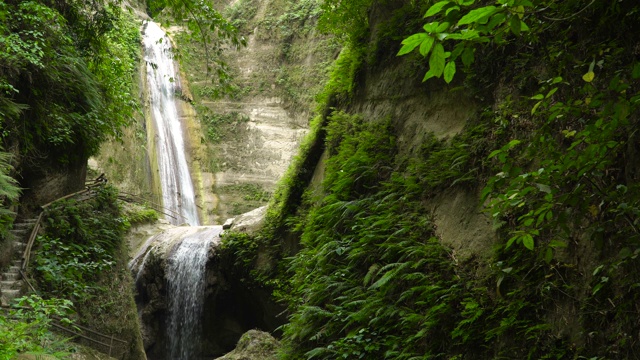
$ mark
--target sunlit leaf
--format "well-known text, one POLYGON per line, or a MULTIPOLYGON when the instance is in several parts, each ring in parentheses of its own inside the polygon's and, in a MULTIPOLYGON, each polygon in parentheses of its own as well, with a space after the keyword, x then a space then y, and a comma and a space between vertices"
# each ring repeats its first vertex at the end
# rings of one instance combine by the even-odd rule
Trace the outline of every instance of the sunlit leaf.
POLYGON ((448 0, 444 0, 446 1, 441 1, 434 4, 428 9, 424 16, 424 18, 432 16, 437 14, 444 9, 444 7, 452 3, 448 0))
POLYGON ((582 78, 584 81, 589 83, 593 81, 595 77, 595 73, 592 71, 590 71, 588 72, 582 76, 582 78))
POLYGON ((436 28, 436 32, 440 33, 443 32, 449 28, 450 24, 447 22, 443 22, 436 28))
POLYGON ((446 83, 450 83, 452 80, 456 72, 456 65, 454 61, 451 61, 446 64, 444 71, 444 79, 446 83))
POLYGON ((425 74, 425 76, 423 78, 422 82, 424 82, 431 78, 435 76, 431 69, 425 74))
POLYGON ((524 234, 526 235, 523 235, 522 240, 523 244, 527 249, 532 250, 534 249, 534 240, 532 236, 528 234, 524 234))
POLYGON ((439 77, 442 76, 445 66, 446 57, 443 45, 438 42, 434 47, 429 60, 430 71, 433 72, 433 76, 439 77))
POLYGON ((397 54, 397 56, 404 55, 414 50, 418 46, 426 39, 428 38, 428 34, 424 33, 419 33, 412 35, 402 41, 403 46, 402 47, 397 54))
POLYGON ((424 39, 420 45, 420 46, 419 50, 421 55, 426 57, 427 53, 428 54, 432 47, 435 41, 433 37, 429 36, 428 37, 424 39))
POLYGON ((496 6, 487 6, 486 7, 482 7, 471 11, 466 15, 461 18, 458 22, 458 26, 470 24, 486 18, 496 12, 496 6))

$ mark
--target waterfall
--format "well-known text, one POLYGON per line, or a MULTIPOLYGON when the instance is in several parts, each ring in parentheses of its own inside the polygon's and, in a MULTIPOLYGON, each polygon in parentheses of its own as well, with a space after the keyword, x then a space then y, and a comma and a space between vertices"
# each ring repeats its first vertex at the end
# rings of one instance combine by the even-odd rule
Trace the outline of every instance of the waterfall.
POLYGON ((167 288, 167 307, 168 313, 165 330, 167 342, 166 359, 177 360, 185 360, 196 359, 200 353, 199 344, 201 343, 203 304, 204 306, 206 283, 206 266, 210 248, 215 244, 219 243, 222 226, 182 226, 169 229, 151 237, 143 244, 129 264, 129 268, 136 276, 136 282, 142 281, 146 263, 152 259, 166 259, 165 275, 167 288))
POLYGON ((191 236, 185 236, 169 258, 166 272, 169 300, 169 309, 170 313, 168 331, 170 341, 170 359, 195 359, 199 353, 198 347, 201 342, 200 336, 201 332, 201 321, 206 283, 204 276, 204 271, 208 256, 209 247, 213 238, 218 236, 222 229, 221 227, 212 227, 191 236))
POLYGON ((176 81, 178 77, 175 70, 172 52, 171 42, 162 29, 156 23, 148 21, 146 26, 143 37, 151 111, 156 131, 156 143, 158 163, 163 201, 163 205, 170 213, 179 214, 182 218, 168 218, 174 224, 187 223, 193 226, 199 225, 193 185, 186 159, 182 127, 176 106, 176 81))
POLYGON ((220 240, 219 236, 222 230, 222 226, 200 226, 195 203, 194 189, 186 159, 182 127, 178 114, 175 97, 177 89, 175 85, 177 77, 172 57, 171 42, 158 25, 147 21, 143 37, 151 112, 156 133, 155 140, 163 202, 163 207, 180 218, 168 218, 175 225, 186 222, 190 226, 171 229, 148 239, 130 264, 130 268, 136 275, 136 281, 140 280, 148 259, 158 256, 166 260, 165 274, 167 290, 168 317, 166 322, 167 350, 167 359, 176 360, 190 360, 198 357, 200 353, 201 320, 206 286, 206 265, 211 244, 220 240))

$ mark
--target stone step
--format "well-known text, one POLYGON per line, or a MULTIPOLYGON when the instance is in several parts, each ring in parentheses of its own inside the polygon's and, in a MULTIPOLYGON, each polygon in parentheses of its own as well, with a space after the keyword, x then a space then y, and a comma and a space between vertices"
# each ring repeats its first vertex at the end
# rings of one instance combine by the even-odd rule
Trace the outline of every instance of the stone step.
POLYGON ((20 296, 21 291, 19 290, 14 289, 12 290, 3 290, 1 294, 0 295, 0 301, 2 305, 7 306, 11 304, 12 300, 20 296))
POLYGON ((3 275, 1 276, 2 280, 7 281, 17 281, 21 279, 21 274, 18 272, 6 272, 1 274, 3 275))
POLYGON ((35 224, 36 220, 37 222, 37 217, 35 218, 22 219, 16 222, 15 224, 35 224))
POLYGON ((14 242, 13 245, 13 250, 16 255, 22 255, 22 252, 23 254, 26 247, 26 243, 20 242, 14 242))
POLYGON ((32 220, 19 222, 20 223, 14 223, 13 226, 14 229, 28 230, 32 229, 36 222, 36 218, 32 220))
POLYGON ((7 290, 18 289, 18 290, 22 288, 22 281, 18 280, 3 280, 5 281, 0 281, 0 288, 3 291, 7 290))
POLYGON ((20 238, 24 237, 31 232, 27 229, 18 229, 14 228, 9 231, 15 236, 20 238))

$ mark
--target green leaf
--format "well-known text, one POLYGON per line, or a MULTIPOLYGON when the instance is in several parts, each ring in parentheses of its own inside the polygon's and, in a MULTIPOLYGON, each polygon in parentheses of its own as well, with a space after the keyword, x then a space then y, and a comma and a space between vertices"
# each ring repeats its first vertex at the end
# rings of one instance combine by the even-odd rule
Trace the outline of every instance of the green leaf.
POLYGON ((536 183, 536 185, 540 191, 547 193, 551 193, 551 187, 545 184, 536 183))
POLYGON ((439 22, 430 22, 432 23, 425 24, 423 27, 424 30, 428 33, 432 33, 436 32, 437 27, 439 26, 439 22))
POLYGON ((458 26, 470 24, 486 18, 490 16, 497 11, 495 6, 485 6, 487 7, 482 7, 471 11, 466 15, 461 18, 458 22, 458 26))
POLYGON ((512 16, 510 22, 510 29, 513 34, 517 36, 519 36, 521 31, 521 23, 520 18, 516 16, 512 16))
POLYGON ((470 40, 478 38, 480 36, 478 31, 473 29, 463 29, 461 32, 462 36, 461 37, 462 40, 470 40))
POLYGON ((548 265, 553 259, 553 251, 551 248, 547 248, 545 251, 544 260, 548 265))
POLYGON ((449 22, 443 22, 436 28, 436 32, 439 33, 443 32, 449 28, 450 24, 449 22))
POLYGON ((549 247, 554 248, 567 248, 568 246, 566 242, 559 240, 553 240, 549 242, 549 247))
POLYGON ((490 159, 494 157, 500 153, 504 151, 502 149, 498 149, 493 151, 489 154, 488 159, 490 159))
POLYGON ((437 14, 444 9, 444 7, 452 3, 448 0, 444 0, 446 1, 441 1, 431 6, 427 11, 424 16, 424 18, 432 16, 437 14))
POLYGON ((430 69, 425 75, 422 81, 422 82, 426 82, 429 79, 435 76, 432 70, 430 69))
POLYGON ((531 111, 532 116, 534 113, 535 115, 535 113, 538 108, 542 103, 542 101, 538 101, 534 106, 531 111))
MULTIPOLYGON (((505 21, 506 17, 504 13, 499 13, 491 17, 491 21, 488 23, 487 27, 489 30, 493 30, 497 27, 502 25, 505 21)), ((501 31, 496 35, 499 35, 503 32, 501 31)))
POLYGON ((633 79, 637 79, 640 78, 640 63, 636 63, 633 68, 632 73, 632 75, 633 79))
POLYGON ((453 11, 459 11, 460 9, 460 7, 458 6, 454 6, 447 9, 447 10, 445 14, 447 16, 453 11))
POLYGON ((589 83, 593 81, 595 77, 595 73, 592 71, 590 71, 588 72, 582 76, 582 78, 584 81, 589 83))
POLYGON ((544 99, 544 95, 540 94, 538 94, 530 98, 532 100, 540 100, 544 99))
POLYGON ((472 66, 471 65, 474 61, 474 48, 468 47, 463 51, 461 58, 463 63, 466 67, 472 66))
POLYGON ((402 47, 397 54, 397 56, 404 55, 412 51, 424 41, 429 35, 425 33, 417 33, 407 38, 402 41, 403 46, 402 47))
POLYGON ((527 249, 532 250, 534 249, 534 241, 533 237, 529 234, 525 234, 524 236, 523 234, 522 240, 523 244, 527 249))
POLYGON ((429 36, 421 43, 419 50, 421 55, 426 57, 427 53, 428 54, 432 47, 435 41, 433 37, 429 36))
POLYGON ((485 200, 486 202, 487 197, 491 194, 492 190, 492 188, 488 186, 485 186, 481 192, 481 201, 483 204, 485 200))
POLYGON ((520 144, 521 142, 520 140, 514 139, 509 142, 506 147, 508 149, 510 149, 520 144))
POLYGON ((451 61, 446 64, 444 71, 444 79, 447 84, 449 84, 452 80, 456 72, 456 65, 454 61, 451 61))
POLYGON ((444 70, 446 58, 444 48, 441 43, 437 43, 433 49, 429 61, 430 70, 434 76, 438 77, 442 76, 444 70))

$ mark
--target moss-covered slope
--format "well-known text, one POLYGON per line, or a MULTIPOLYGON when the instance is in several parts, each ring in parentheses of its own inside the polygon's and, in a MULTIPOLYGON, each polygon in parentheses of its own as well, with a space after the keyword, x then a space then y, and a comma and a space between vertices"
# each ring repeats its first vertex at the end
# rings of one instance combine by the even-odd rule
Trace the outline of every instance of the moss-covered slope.
MULTIPOLYGON (((513 2, 458 2, 328 1, 322 24, 345 39, 345 48, 336 63, 314 131, 276 193, 265 230, 255 241, 285 258, 273 271, 253 274, 272 285, 290 305, 290 323, 284 327, 282 359, 348 359, 633 358, 638 351, 637 293, 638 215, 640 207, 640 189, 637 182, 637 109, 640 97, 637 29, 640 8, 633 2, 513 2), (435 77, 421 84, 424 74, 440 62, 414 54, 396 58, 402 40, 422 30, 423 24, 436 21, 460 28, 480 29, 488 39, 471 44, 474 61, 458 60, 458 70, 450 85, 435 77), (309 187, 312 177, 325 180, 309 187), (315 172, 316 159, 326 159, 315 172)), ((440 36, 444 59, 453 62, 457 42, 440 36)))

